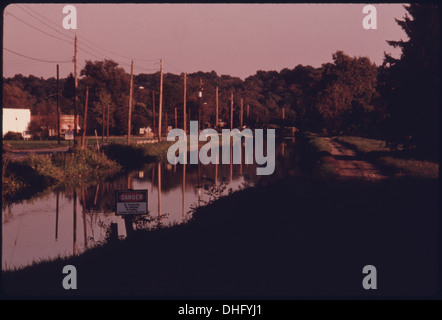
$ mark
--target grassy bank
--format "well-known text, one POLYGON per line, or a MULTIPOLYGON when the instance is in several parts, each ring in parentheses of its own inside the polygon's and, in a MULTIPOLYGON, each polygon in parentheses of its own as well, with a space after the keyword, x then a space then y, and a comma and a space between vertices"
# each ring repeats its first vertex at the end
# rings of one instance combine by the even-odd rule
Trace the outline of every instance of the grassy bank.
POLYGON ((22 160, 11 161, 8 155, 4 155, 3 160, 2 189, 2 199, 4 204, 12 203, 21 200, 29 198, 49 188, 55 188, 63 185, 68 186, 83 185, 95 181, 104 179, 118 172, 121 168, 116 162, 109 159, 103 154, 95 151, 96 150, 85 150, 60 154, 51 154, 37 155, 31 152, 22 160))
POLYGON ((59 145, 57 140, 34 141, 32 140, 23 141, 25 140, 3 140, 3 144, 7 149, 14 150, 21 150, 44 149, 53 149, 61 147, 65 147, 69 146, 69 141, 64 141, 63 139, 59 145))
POLYGON ((128 171, 142 167, 146 163, 161 161, 166 158, 167 150, 171 143, 166 142, 138 145, 111 144, 103 148, 103 152, 99 152, 94 149, 75 150, 65 153, 37 155, 30 152, 24 159, 12 161, 6 152, 3 157, 2 174, 2 195, 3 205, 30 198, 49 188, 54 188, 64 186, 86 185, 92 182, 109 178, 122 170, 128 171))
MULTIPOLYGON (((21 150, 44 149, 54 149, 62 147, 69 147, 69 141, 67 141, 62 138, 59 145, 57 140, 41 140, 43 141, 35 140, 3 140, 3 145, 12 150, 21 150)), ((115 136, 109 138, 109 143, 126 143, 127 139, 126 137, 119 137, 115 136)), ((97 143, 96 136, 87 136, 86 139, 86 144, 89 146, 95 147, 97 143)), ((148 139, 144 137, 132 137, 131 141, 134 145, 139 141, 145 141, 148 139)), ((99 145, 101 146, 102 142, 100 135, 98 138, 99 145)), ((81 138, 77 138, 80 144, 81 142, 81 138)), ((73 141, 70 142, 71 148, 73 145, 73 141)), ((105 144, 106 143, 106 137, 105 139, 105 144)))
POLYGON ((365 158, 373 162, 390 175, 397 177, 405 176, 409 177, 425 179, 437 179, 439 172, 439 164, 436 162, 426 160, 418 159, 411 153, 403 150, 391 151, 386 145, 385 141, 358 137, 337 137, 336 140, 345 145, 356 150, 365 158))

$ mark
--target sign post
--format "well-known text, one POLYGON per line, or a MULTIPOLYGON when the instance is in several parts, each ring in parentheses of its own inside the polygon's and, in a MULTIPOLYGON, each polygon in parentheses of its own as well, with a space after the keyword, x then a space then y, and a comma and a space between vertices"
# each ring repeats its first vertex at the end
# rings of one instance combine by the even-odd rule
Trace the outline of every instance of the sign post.
POLYGON ((125 224, 127 237, 128 236, 133 233, 133 219, 134 215, 146 215, 148 212, 147 207, 147 203, 148 195, 147 188, 143 190, 138 190, 116 191, 116 206, 115 210, 116 214, 123 217, 125 224))
POLYGON ((70 149, 70 141, 73 140, 74 140, 74 134, 73 130, 66 130, 65 135, 65 140, 68 140, 69 142, 69 151, 70 149))

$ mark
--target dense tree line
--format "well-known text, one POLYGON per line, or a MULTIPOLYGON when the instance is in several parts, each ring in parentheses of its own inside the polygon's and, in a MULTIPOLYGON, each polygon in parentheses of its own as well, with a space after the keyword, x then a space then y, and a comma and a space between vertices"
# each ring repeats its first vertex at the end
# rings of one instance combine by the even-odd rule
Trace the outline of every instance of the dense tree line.
MULTIPOLYGON (((198 72, 187 75, 187 109, 191 120, 198 120, 198 106, 202 105, 203 123, 215 124, 215 88, 219 87, 219 117, 225 121, 230 121, 230 93, 234 98, 234 126, 239 127, 240 99, 244 101, 244 123, 249 126, 292 125, 301 129, 330 134, 349 134, 388 139, 392 146, 403 145, 410 149, 414 148, 426 155, 437 156, 438 120, 439 92, 439 33, 438 7, 434 5, 413 4, 405 7, 410 15, 396 22, 408 33, 409 41, 389 41, 390 45, 402 48, 402 56, 397 60, 386 54, 384 64, 378 67, 366 57, 350 57, 340 50, 333 54, 332 61, 317 68, 299 65, 292 69, 286 68, 280 71, 258 71, 244 80, 226 75, 219 75, 215 72, 198 72), (203 98, 199 101, 198 92, 202 82, 203 98), (250 117, 246 117, 247 104, 250 108, 250 117), (285 121, 281 120, 284 109, 285 121)), ((80 74, 78 114, 83 115, 86 87, 89 87, 88 133, 99 132, 106 107, 110 106, 110 134, 126 134, 127 126, 130 75, 113 60, 99 61, 88 61, 80 74)), ((30 107, 32 114, 54 114, 56 107, 56 82, 54 78, 46 79, 17 75, 12 78, 4 79, 3 102, 4 107, 30 107)), ((134 135, 140 127, 152 126, 153 104, 154 99, 158 119, 158 109, 160 76, 159 72, 152 74, 139 74, 134 76, 134 84, 132 126, 134 135)), ((178 127, 182 127, 183 111, 183 75, 166 73, 164 77, 163 96, 163 126, 167 115, 168 125, 174 125, 175 107, 178 115, 178 127)), ((72 74, 61 81, 61 111, 66 114, 73 114, 74 80, 72 74)))

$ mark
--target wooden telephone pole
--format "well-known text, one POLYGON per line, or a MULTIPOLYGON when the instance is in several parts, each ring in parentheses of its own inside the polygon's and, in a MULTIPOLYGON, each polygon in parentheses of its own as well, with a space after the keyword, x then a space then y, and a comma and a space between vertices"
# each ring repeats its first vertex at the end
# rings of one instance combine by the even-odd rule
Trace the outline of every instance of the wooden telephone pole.
POLYGON ((177 117, 177 109, 176 106, 174 110, 175 112, 175 128, 178 128, 177 117))
POLYGON ((153 111, 153 132, 155 135, 156 131, 156 122, 155 105, 155 93, 156 92, 152 91, 152 95, 153 111))
POLYGON ((159 106, 158 125, 158 139, 159 143, 161 141, 161 137, 162 113, 162 109, 163 91, 163 61, 161 58, 160 63, 160 87, 159 106))
POLYGON ((215 130, 217 130, 218 126, 218 106, 219 108, 218 102, 219 104, 218 97, 218 93, 219 95, 218 89, 218 85, 216 88, 216 109, 215 124, 215 130))
POLYGON ((78 118, 77 113, 78 93, 78 77, 77 70, 78 50, 78 45, 77 36, 75 36, 74 49, 74 132, 74 146, 78 145, 77 144, 77 140, 76 138, 78 133, 77 132, 78 122, 77 124, 78 118))
POLYGON ((240 103, 240 129, 242 129, 243 125, 243 98, 241 98, 240 103))
POLYGON ((109 127, 110 111, 110 104, 108 101, 107 108, 107 143, 109 143, 109 127))
POLYGON ((104 143, 105 132, 106 122, 105 118, 106 114, 106 107, 103 103, 102 112, 102 143, 104 143))
POLYGON ((230 115, 230 130, 233 130, 233 91, 231 94, 231 99, 230 97, 231 102, 230 115))
POLYGON ((131 132, 131 119, 132 105, 133 87, 133 61, 132 59, 131 66, 131 70, 130 85, 129 102, 128 121, 128 125, 127 142, 128 146, 130 144, 131 132))
POLYGON ((82 151, 85 148, 86 140, 87 119, 88 103, 88 97, 89 87, 87 87, 86 90, 86 95, 85 108, 84 117, 83 132, 81 146, 82 151))

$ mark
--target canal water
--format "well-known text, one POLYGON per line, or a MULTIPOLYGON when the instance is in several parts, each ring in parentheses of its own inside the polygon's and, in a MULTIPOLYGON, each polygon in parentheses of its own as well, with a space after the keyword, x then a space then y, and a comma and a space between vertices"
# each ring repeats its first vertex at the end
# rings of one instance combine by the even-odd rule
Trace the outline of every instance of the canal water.
POLYGON ((116 190, 143 189, 148 190, 148 208, 149 214, 132 225, 134 229, 149 229, 176 224, 185 223, 191 219, 193 208, 206 203, 221 195, 226 195, 237 190, 258 184, 265 184, 285 177, 298 175, 296 146, 294 138, 286 138, 276 144, 275 161, 275 173, 269 176, 256 176, 256 164, 182 165, 172 165, 166 162, 145 165, 142 170, 122 174, 109 181, 96 183, 83 188, 58 190, 45 193, 30 200, 8 206, 2 210, 2 269, 6 270, 29 265, 44 260, 80 254, 89 248, 105 242, 108 238, 111 224, 118 224, 118 237, 126 237, 126 226, 123 217, 115 215, 116 190))

